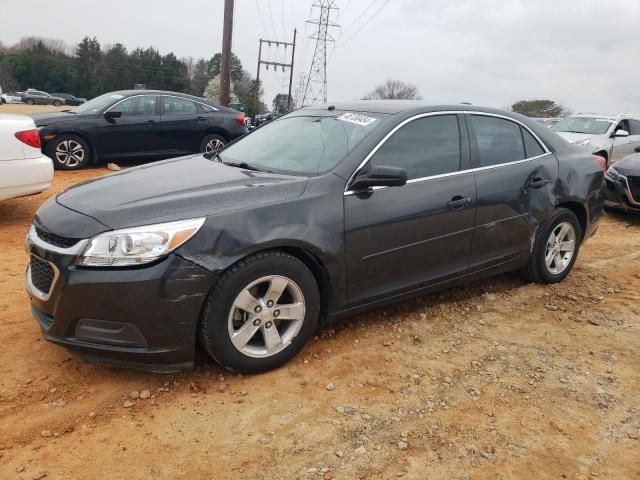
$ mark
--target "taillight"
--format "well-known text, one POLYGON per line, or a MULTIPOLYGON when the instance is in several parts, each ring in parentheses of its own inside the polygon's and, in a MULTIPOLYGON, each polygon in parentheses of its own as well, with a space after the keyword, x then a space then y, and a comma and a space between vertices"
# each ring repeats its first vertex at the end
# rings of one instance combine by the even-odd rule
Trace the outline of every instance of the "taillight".
POLYGON ((601 167, 603 171, 607 169, 606 160, 607 159, 603 157, 598 155, 594 155, 594 158, 598 163, 601 167))
POLYGON ((34 148, 41 148, 40 137, 37 129, 30 130, 20 131, 15 133, 15 137, 22 142, 34 148))
POLYGON ((235 118, 235 119, 238 124, 242 126, 246 126, 245 121, 245 117, 243 113, 239 113, 235 118))

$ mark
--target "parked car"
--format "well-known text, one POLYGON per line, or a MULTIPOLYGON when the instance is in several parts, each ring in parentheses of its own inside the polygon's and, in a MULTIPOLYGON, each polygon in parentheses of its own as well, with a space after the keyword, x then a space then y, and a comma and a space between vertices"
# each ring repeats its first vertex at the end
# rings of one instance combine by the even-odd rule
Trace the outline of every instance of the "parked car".
POLYGON ((69 111, 33 114, 36 124, 40 129, 44 152, 53 159, 56 168, 68 170, 80 169, 91 163, 101 163, 133 158, 157 159, 215 150, 247 133, 243 114, 204 99, 174 92, 142 90, 131 90, 109 93, 95 98, 69 111))
POLYGON ((32 119, 26 116, 9 114, 0 114, 0 200, 4 200, 39 193, 46 189, 50 186, 53 176, 53 166, 51 160, 40 152, 40 141, 38 132, 32 119))
POLYGON ((634 148, 635 153, 627 156, 609 167, 605 176, 605 183, 603 187, 605 197, 604 201, 605 209, 609 211, 640 212, 640 146, 634 148))
POLYGON ((22 94, 23 93, 19 92, 10 91, 10 92, 3 93, 0 97, 2 103, 5 104, 13 104, 22 103, 22 94))
POLYGON ((632 153, 634 148, 640 145, 640 115, 626 115, 611 116, 592 114, 578 114, 566 118, 553 126, 551 129, 570 142, 606 159, 608 165, 615 162, 632 153))
POLYGON ((53 96, 45 92, 40 91, 32 89, 29 89, 23 93, 21 97, 22 101, 27 104, 32 105, 38 104, 45 105, 61 106, 65 103, 64 99, 59 97, 53 96))
POLYGON ((66 105, 75 106, 82 105, 80 104, 86 103, 86 99, 82 98, 75 97, 74 95, 66 93, 51 93, 52 96, 64 99, 64 101, 66 105))
POLYGON ((26 277, 33 313, 46 338, 100 363, 166 371, 187 367, 193 363, 197 339, 218 363, 237 372, 260 372, 280 366, 294 356, 312 336, 320 317, 334 318, 510 270, 522 270, 527 278, 546 284, 562 281, 572 269, 582 243, 594 233, 604 205, 599 191, 604 177, 604 160, 576 149, 546 128, 518 114, 472 106, 424 106, 417 102, 369 102, 304 108, 269 123, 222 150, 129 169, 71 187, 39 208, 26 238, 31 262, 26 277))

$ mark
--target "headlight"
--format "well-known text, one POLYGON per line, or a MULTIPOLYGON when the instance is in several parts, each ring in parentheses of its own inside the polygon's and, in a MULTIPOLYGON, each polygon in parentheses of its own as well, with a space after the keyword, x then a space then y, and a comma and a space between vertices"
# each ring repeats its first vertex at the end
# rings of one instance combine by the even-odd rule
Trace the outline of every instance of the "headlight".
POLYGON ((574 145, 579 146, 584 146, 588 145, 591 141, 592 140, 588 138, 586 139, 574 142, 574 145))
POLYGON ((198 218, 167 223, 130 228, 106 232, 93 238, 78 258, 76 264, 80 266, 101 267, 138 265, 148 263, 163 257, 183 244, 199 231, 205 221, 205 218, 198 218))

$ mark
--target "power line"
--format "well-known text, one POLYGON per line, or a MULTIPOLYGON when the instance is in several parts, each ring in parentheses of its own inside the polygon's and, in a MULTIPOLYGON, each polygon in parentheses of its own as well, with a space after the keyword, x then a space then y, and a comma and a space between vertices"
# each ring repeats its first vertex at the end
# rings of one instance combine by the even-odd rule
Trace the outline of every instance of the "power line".
POLYGON ((266 28, 262 14, 260 9, 258 0, 255 0, 256 5, 259 16, 261 22, 264 35, 267 36, 269 35, 266 28))
POLYGON ((392 0, 387 0, 374 14, 373 16, 369 18, 366 23, 361 26, 356 32, 347 39, 335 47, 337 48, 341 47, 352 39, 374 19, 390 2, 392 0))
POLYGON ((271 6, 271 0, 268 0, 267 3, 268 6, 271 23, 271 25, 273 29, 274 37, 278 37, 277 31, 275 25, 273 14, 271 6))
POLYGON ((371 2, 365 9, 356 19, 356 20, 343 29, 340 33, 340 37, 346 33, 349 30, 356 24, 362 20, 364 16, 371 8, 377 1, 378 0, 372 0, 371 2))

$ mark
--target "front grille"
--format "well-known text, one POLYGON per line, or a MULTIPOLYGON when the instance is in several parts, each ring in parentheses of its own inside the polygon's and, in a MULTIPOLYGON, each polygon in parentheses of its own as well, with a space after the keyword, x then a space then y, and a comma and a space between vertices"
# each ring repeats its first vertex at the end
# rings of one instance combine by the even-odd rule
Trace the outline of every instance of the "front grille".
POLYGON ((69 248, 77 244, 81 239, 67 238, 56 235, 41 228, 35 226, 37 236, 42 240, 47 243, 54 246, 61 248, 69 248))
POLYGON ((32 285, 39 291, 46 295, 48 295, 51 289, 55 276, 55 272, 50 263, 38 257, 31 255, 30 258, 30 272, 32 285))
POLYGON ((636 203, 640 203, 640 177, 630 176, 627 179, 630 190, 631 196, 632 194, 633 199, 636 203))

